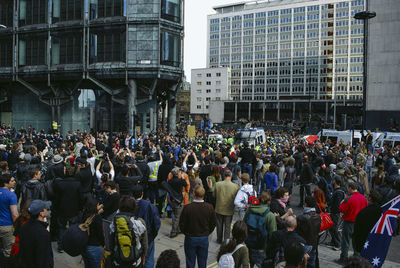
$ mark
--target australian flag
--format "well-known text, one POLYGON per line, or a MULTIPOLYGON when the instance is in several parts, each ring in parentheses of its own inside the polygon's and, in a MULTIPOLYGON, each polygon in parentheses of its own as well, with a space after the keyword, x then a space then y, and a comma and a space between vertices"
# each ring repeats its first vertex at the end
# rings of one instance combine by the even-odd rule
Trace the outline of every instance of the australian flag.
POLYGON ((381 267, 385 260, 391 242, 392 236, 396 227, 397 219, 399 213, 400 205, 400 195, 382 206, 382 215, 369 234, 365 243, 362 251, 361 256, 368 260, 374 267, 381 267))

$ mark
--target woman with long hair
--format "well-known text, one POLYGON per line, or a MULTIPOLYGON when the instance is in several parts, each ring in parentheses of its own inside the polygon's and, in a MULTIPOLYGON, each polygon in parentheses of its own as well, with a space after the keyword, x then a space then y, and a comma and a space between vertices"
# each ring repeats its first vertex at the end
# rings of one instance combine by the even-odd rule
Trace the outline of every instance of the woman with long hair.
POLYGON ((324 191, 319 188, 315 188, 312 193, 312 198, 313 196, 316 202, 316 209, 317 213, 324 212, 326 212, 326 201, 324 191))
POLYGON ((213 205, 213 207, 215 207, 216 201, 214 195, 213 197, 213 193, 215 189, 216 182, 222 181, 221 180, 221 175, 219 171, 219 167, 215 165, 214 164, 211 168, 211 175, 207 177, 207 184, 211 186, 212 184, 212 188, 208 187, 208 190, 205 197, 205 201, 213 205))
POLYGON ((102 212, 102 205, 99 205, 94 198, 89 198, 86 203, 83 211, 82 218, 82 223, 89 219, 92 219, 89 228, 89 236, 87 246, 85 250, 82 255, 84 262, 85 268, 101 268, 102 255, 102 251, 104 244, 104 236, 102 216, 98 215, 102 212))
POLYGON ((222 261, 221 257, 225 254, 231 253, 235 263, 235 268, 243 267, 244 268, 249 267, 249 252, 247 246, 245 245, 245 241, 247 237, 247 224, 243 221, 238 221, 233 225, 232 232, 232 238, 225 241, 221 246, 218 253, 217 258, 217 262, 222 261))

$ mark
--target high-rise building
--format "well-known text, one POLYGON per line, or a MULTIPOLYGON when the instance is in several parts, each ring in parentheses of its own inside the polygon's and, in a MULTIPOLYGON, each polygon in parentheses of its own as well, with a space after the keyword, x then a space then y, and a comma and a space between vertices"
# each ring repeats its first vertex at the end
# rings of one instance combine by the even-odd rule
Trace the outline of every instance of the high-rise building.
POLYGON ((15 126, 30 125, 37 129, 49 129, 53 120, 60 122, 63 133, 71 129, 125 130, 133 131, 135 126, 140 126, 142 130, 147 132, 156 130, 159 104, 168 102, 170 131, 175 130, 176 92, 183 80, 183 0, 33 0, 1 0, 0 5, 0 65, 0 102, 5 102, 0 106, 0 110, 15 126))
POLYGON ((294 119, 311 120, 310 115, 313 114, 313 120, 331 124, 346 121, 346 113, 354 120, 354 124, 361 121, 361 111, 363 84, 363 21, 353 19, 354 14, 364 10, 364 0, 271 0, 267 1, 253 1, 214 7, 215 13, 208 16, 208 35, 207 64, 210 68, 223 66, 231 68, 231 88, 229 95, 235 102, 225 103, 225 121, 243 118, 260 120, 259 114, 263 113, 263 119, 294 119), (238 108, 237 102, 243 103, 238 108))

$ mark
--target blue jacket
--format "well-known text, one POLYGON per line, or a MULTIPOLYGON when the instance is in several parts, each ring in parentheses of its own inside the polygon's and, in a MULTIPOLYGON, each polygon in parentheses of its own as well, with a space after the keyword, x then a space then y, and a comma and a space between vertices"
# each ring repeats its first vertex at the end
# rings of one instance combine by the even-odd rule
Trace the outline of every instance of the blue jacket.
POLYGON ((158 233, 161 224, 159 215, 158 210, 155 206, 148 201, 143 199, 141 200, 136 200, 137 208, 135 215, 136 217, 141 218, 145 221, 148 238, 149 243, 154 240, 158 233))
POLYGON ((278 187, 278 178, 276 174, 274 173, 266 172, 264 176, 264 182, 266 186, 266 190, 271 189, 271 192, 274 192, 278 187))

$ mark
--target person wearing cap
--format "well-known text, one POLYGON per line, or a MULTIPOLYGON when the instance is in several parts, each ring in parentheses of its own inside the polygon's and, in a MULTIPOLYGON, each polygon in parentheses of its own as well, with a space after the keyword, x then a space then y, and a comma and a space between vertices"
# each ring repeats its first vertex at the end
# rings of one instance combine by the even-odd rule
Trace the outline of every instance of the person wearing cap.
POLYGON ((155 243, 154 241, 158 234, 159 228, 160 230, 161 223, 159 215, 158 210, 152 203, 147 200, 143 199, 144 193, 142 185, 135 185, 133 188, 133 195, 136 200, 137 209, 136 210, 135 216, 144 220, 146 224, 147 233, 148 239, 148 249, 146 255, 146 259, 144 264, 144 268, 153 268, 155 262, 154 257, 155 247, 155 243))
POLYGON ((171 172, 173 176, 167 183, 169 184, 172 189, 174 193, 172 194, 170 199, 170 203, 172 210, 173 215, 172 220, 172 227, 170 235, 170 239, 175 237, 180 233, 179 226, 179 221, 180 215, 182 211, 183 206, 182 201, 183 203, 183 197, 182 192, 184 187, 188 186, 186 181, 183 177, 183 171, 178 167, 174 167, 171 171, 171 172))
POLYGON ((13 232, 14 232, 13 226, 13 222, 17 219, 18 215, 17 203, 18 203, 17 197, 14 193, 10 191, 10 188, 14 187, 16 183, 14 178, 9 174, 2 174, 0 177, 0 238, 0 242, 5 250, 5 255, 9 256, 12 244, 14 240, 13 232))
POLYGON ((50 268, 54 267, 53 253, 51 245, 51 239, 50 234, 47 230, 47 221, 48 211, 51 205, 51 201, 33 200, 29 206, 28 209, 31 219, 21 227, 19 236, 20 240, 20 254, 22 263, 22 267, 37 268, 50 268))

